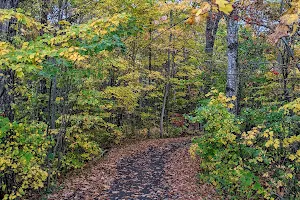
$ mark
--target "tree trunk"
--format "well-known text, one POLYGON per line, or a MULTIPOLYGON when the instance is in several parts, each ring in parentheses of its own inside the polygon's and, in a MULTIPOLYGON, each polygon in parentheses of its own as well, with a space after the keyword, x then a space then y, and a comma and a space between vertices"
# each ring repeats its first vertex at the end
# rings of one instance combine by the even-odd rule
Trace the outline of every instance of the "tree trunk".
POLYGON ((206 30, 206 41, 205 52, 208 54, 212 54, 213 52, 214 44, 216 36, 216 35, 218 28, 219 22, 222 17, 222 13, 220 12, 216 14, 214 14, 210 11, 207 17, 206 30))
MULTIPOLYGON (((41 11, 40 21, 42 25, 46 26, 47 25, 49 9, 49 5, 50 1, 48 0, 42 0, 41 11)), ((39 83, 39 88, 38 93, 45 94, 47 93, 47 80, 46 78, 42 78, 39 83)), ((46 113, 47 107, 44 103, 43 98, 41 101, 41 106, 38 110, 38 117, 39 121, 45 121, 46 123, 46 119, 43 116, 43 114, 40 114, 39 109, 42 110, 42 113, 46 113)), ((40 35, 42 35, 44 34, 44 30, 42 29, 41 28, 40 35)))
POLYGON ((204 88, 203 91, 205 93, 209 92, 209 91, 214 84, 215 80, 211 76, 214 70, 213 57, 213 52, 216 35, 218 28, 219 23, 223 15, 221 12, 217 13, 212 13, 214 12, 210 11, 206 19, 206 32, 205 30, 206 39, 205 52, 207 55, 206 65, 208 70, 208 76, 206 76, 204 77, 204 81, 208 83, 204 88))
MULTIPOLYGON (((15 120, 14 119, 14 114, 11 105, 14 101, 13 91, 12 93, 14 82, 14 71, 9 69, 7 70, 0 70, 0 114, 6 117, 11 121, 15 120)), ((12 37, 16 35, 16 30, 11 26, 15 23, 15 19, 13 19, 3 23, 0 23, 0 32, 4 37, 2 38, 12 42, 12 37)), ((1 0, 0 3, 0 9, 13 9, 17 8, 19 1, 20 0, 1 0)))
POLYGON ((50 0, 42 0, 41 11, 41 18, 40 20, 41 24, 46 25, 48 20, 49 8, 50 0))
POLYGON ((56 97, 56 85, 57 87, 56 81, 56 77, 54 76, 51 80, 51 85, 50 102, 50 106, 49 110, 50 112, 50 119, 49 123, 50 125, 50 129, 54 129, 56 128, 55 126, 56 116, 55 118, 56 114, 56 107, 55 103, 56 97))
MULTIPOLYGON (((288 88, 288 79, 289 73, 288 68, 289 60, 290 60, 288 52, 287 47, 286 48, 284 44, 283 47, 283 53, 279 53, 277 57, 277 60, 278 64, 280 67, 282 75, 283 93, 283 100, 287 102, 290 102, 290 96, 288 88)), ((278 45, 278 48, 280 48, 280 42, 278 45)))
MULTIPOLYGON (((172 32, 170 32, 169 39, 168 57, 166 68, 166 72, 167 82, 165 86, 164 93, 164 95, 162 107, 160 119, 160 137, 163 137, 164 129, 164 120, 166 109, 167 100, 169 93, 170 83, 169 81, 170 77, 171 59, 171 51, 170 51, 172 39, 172 32)), ((173 12, 171 9, 170 14, 170 27, 172 27, 173 21, 173 12)))
MULTIPOLYGON (((15 74, 13 70, 9 69, 0 70, 0 115, 8 118, 12 123, 14 120, 14 113, 12 107, 13 102, 14 104, 14 96, 13 92, 15 80, 15 74)), ((15 174, 12 169, 8 169, 4 174, 4 176, 0 176, 0 186, 3 182, 6 186, 5 189, 0 190, 0 199, 2 199, 7 191, 11 191, 15 190, 14 187, 16 179, 15 174)), ((6 22, 0 24, 0 40, 6 40, 12 43, 13 39, 13 36, 15 36, 16 32, 12 25, 17 21, 13 19, 6 22)), ((0 0, 0 9, 14 9, 18 7, 19 0, 0 0)))
POLYGON ((164 126, 164 118, 166 107, 168 94, 169 92, 169 82, 165 85, 164 94, 163 103, 162 108, 160 120, 160 137, 163 137, 164 129, 163 124, 164 126))
MULTIPOLYGON (((148 69, 150 74, 152 70, 152 19, 150 19, 150 23, 149 36, 149 41, 150 39, 148 50, 148 69)), ((149 78, 149 86, 152 80, 149 78)))
MULTIPOLYGON (((228 48, 227 52, 228 60, 227 77, 226 92, 226 96, 229 97, 235 96, 236 98, 238 95, 238 77, 239 79, 238 72, 238 22, 236 19, 237 14, 237 10, 234 10, 230 15, 228 18, 227 31, 227 40, 228 48)), ((234 105, 234 107, 229 109, 230 112, 236 114, 238 113, 238 101, 237 99, 232 101, 234 105)))
POLYGON ((12 108, 11 105, 14 101, 13 92, 12 94, 14 82, 14 71, 10 70, 0 70, 0 111, 2 116, 6 117, 12 122, 14 119, 14 113, 12 108))

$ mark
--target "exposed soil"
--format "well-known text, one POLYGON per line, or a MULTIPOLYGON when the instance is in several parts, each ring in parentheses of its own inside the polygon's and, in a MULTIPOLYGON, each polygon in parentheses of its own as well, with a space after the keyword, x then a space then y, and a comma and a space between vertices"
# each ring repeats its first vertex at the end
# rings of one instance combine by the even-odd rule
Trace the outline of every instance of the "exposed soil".
POLYGON ((208 185, 198 184, 197 176, 199 161, 191 159, 188 153, 188 149, 190 142, 190 138, 173 138, 171 139, 157 139, 144 141, 118 148, 112 149, 105 158, 94 162, 88 166, 74 174, 69 175, 63 184, 63 189, 54 194, 48 196, 48 200, 56 200, 60 199, 65 200, 86 200, 90 199, 99 200, 136 199, 142 200, 159 199, 182 199, 187 200, 216 199, 214 190, 208 185))

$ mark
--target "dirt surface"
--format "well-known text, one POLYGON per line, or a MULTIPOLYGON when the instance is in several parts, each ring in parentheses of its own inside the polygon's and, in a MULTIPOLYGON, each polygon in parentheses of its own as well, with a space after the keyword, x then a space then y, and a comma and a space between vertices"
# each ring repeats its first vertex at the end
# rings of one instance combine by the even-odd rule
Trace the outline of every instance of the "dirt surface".
POLYGON ((216 199, 213 195, 215 194, 214 190, 209 186, 197 183, 197 176, 199 161, 191 159, 188 153, 188 149, 190 142, 190 138, 173 138, 171 139, 157 139, 144 141, 118 148, 113 149, 102 159, 93 162, 81 170, 69 175, 64 181, 62 185, 63 189, 54 194, 48 196, 48 200, 56 200, 60 199, 65 200, 90 200, 88 199, 99 200, 136 199, 144 200, 153 199, 183 199, 187 200, 216 199))

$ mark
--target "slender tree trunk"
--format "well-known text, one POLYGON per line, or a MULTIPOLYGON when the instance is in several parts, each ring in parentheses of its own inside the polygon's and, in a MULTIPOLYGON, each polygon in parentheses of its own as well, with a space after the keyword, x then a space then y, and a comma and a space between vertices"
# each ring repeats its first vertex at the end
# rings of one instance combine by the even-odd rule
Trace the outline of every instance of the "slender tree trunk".
MULTIPOLYGON (((170 32, 169 39, 168 57, 166 68, 166 72, 167 82, 164 89, 164 95, 162 107, 160 119, 160 137, 163 137, 164 131, 164 120, 166 109, 167 99, 169 94, 170 84, 169 80, 170 78, 171 59, 171 49, 170 51, 171 45, 170 47, 172 40, 172 32, 170 32)), ((172 27, 173 21, 173 12, 171 9, 170 14, 170 27, 172 27)))
POLYGON ((48 20, 49 8, 50 0, 42 0, 41 9, 41 18, 40 20, 41 24, 46 25, 48 20))
POLYGON ((63 0, 59 0, 58 3, 58 22, 62 20, 63 16, 63 0))
POLYGON ((56 89, 57 85, 56 78, 55 75, 51 80, 51 85, 50 102, 50 109, 49 107, 50 113, 50 118, 49 122, 50 126, 50 129, 54 129, 56 128, 55 124, 56 118, 56 106, 55 102, 56 98, 56 89))
MULTIPOLYGON (((48 21, 49 5, 50 1, 48 0, 42 0, 40 19, 41 25, 42 23, 45 27, 47 25, 48 21)), ((46 78, 42 77, 39 83, 39 90, 38 92, 42 94, 46 94, 47 92, 47 82, 46 78)), ((42 99, 41 100, 41 107, 38 109, 41 109, 45 114, 47 111, 47 106, 43 104, 46 102, 42 99)), ((43 116, 43 114, 40 114, 39 110, 38 113, 37 113, 39 121, 45 121, 46 123, 46 119, 43 116)), ((42 35, 44 34, 44 30, 42 29, 41 28, 40 35, 42 35)))
POLYGON ((214 45, 219 24, 220 20, 221 19, 223 15, 221 12, 217 13, 212 13, 214 12, 210 11, 206 19, 206 32, 205 30, 206 39, 205 52, 207 55, 206 65, 208 69, 207 71, 209 75, 204 77, 205 80, 208 84, 204 88, 203 92, 206 93, 211 89, 211 87, 214 83, 215 79, 212 79, 212 74, 215 69, 214 70, 213 59, 213 53, 214 45))
POLYGON ((288 88, 288 80, 289 72, 288 70, 289 56, 287 48, 283 45, 284 46, 283 50, 284 50, 282 54, 280 52, 277 58, 277 61, 280 66, 281 71, 282 75, 283 93, 283 100, 287 102, 290 102, 290 96, 288 88))
MULTIPOLYGON (((14 93, 13 95, 15 80, 15 72, 9 68, 4 70, 0 70, 0 115, 8 118, 12 123, 14 120, 14 112, 12 108, 12 104, 14 103, 14 93)), ((14 172, 12 169, 8 169, 4 174, 4 176, 0 176, 0 186, 3 182, 7 187, 4 189, 0 190, 0 198, 1 200, 8 191, 16 191, 15 186, 16 177, 14 172)), ((16 34, 16 31, 12 25, 16 23, 16 19, 11 19, 6 22, 0 23, 0 40, 6 40, 12 43, 13 38, 16 34)), ((0 0, 0 9, 14 9, 18 7, 19 0, 0 0)))
POLYGON ((214 14, 210 11, 207 17, 206 26, 206 41, 205 52, 208 54, 212 54, 213 52, 214 45, 217 31, 218 30, 218 26, 221 18, 222 18, 222 13, 220 12, 216 14, 214 14))
MULTIPOLYGON (((11 121, 15 120, 14 119, 14 114, 13 110, 11 106, 14 102, 13 89, 15 80, 14 77, 14 71, 9 69, 7 70, 0 70, 0 114, 6 117, 11 121)), ((0 23, 0 34, 4 36, 3 39, 10 41, 8 42, 12 42, 13 38, 16 34, 16 30, 11 26, 15 23, 15 19, 13 19, 3 23, 0 23)), ((0 9, 13 9, 17 8, 19 1, 20 0, 1 0, 0 3, 0 9)))
MULTIPOLYGON (((150 21, 149 36, 149 40, 148 55, 148 68, 150 74, 152 70, 152 20, 150 17, 150 21)), ((147 137, 149 138, 151 137, 151 133, 150 128, 151 130, 151 126, 150 124, 148 128, 147 126, 148 131, 147 129, 147 137)), ((149 76, 148 80, 148 84, 150 85, 152 81, 152 80, 149 76)))
POLYGON ((14 114, 13 110, 11 106, 14 101, 13 91, 14 83, 14 71, 12 70, 0 70, 0 111, 3 116, 8 118, 11 122, 14 120, 14 114))
MULTIPOLYGON (((290 59, 290 55, 287 48, 288 48, 282 41, 281 39, 280 42, 277 44, 278 48, 283 47, 283 52, 281 53, 280 51, 277 57, 277 61, 280 67, 282 73, 283 83, 283 97, 284 101, 288 102, 290 101, 290 97, 287 85, 288 85, 288 78, 289 74, 288 69, 288 64, 290 59)), ((281 0, 280 9, 280 15, 282 14, 284 10, 284 6, 285 2, 282 0, 281 0)), ((284 37, 283 40, 285 39, 284 37)))
MULTIPOLYGON (((56 127, 55 123, 56 117, 56 107, 55 103, 56 97, 56 85, 57 85, 56 81, 56 77, 55 76, 51 78, 49 94, 48 107, 48 129, 47 131, 49 135, 49 129, 55 129, 56 127)), ((52 170, 53 164, 50 160, 49 156, 52 154, 55 156, 58 147, 60 143, 60 138, 61 132, 58 132, 60 133, 56 136, 56 145, 48 150, 46 161, 47 163, 47 167, 49 176, 47 178, 47 190, 51 189, 50 188, 50 186, 52 175, 51 176, 53 169, 52 170)), ((51 134, 51 138, 54 139, 52 135, 51 134)))
MULTIPOLYGON (((149 30, 149 41, 150 39, 148 50, 148 69, 151 74, 152 68, 152 19, 150 19, 150 26, 151 26, 149 30)), ((149 84, 150 84, 152 80, 149 78, 149 84)))
POLYGON ((168 82, 165 86, 164 91, 164 95, 162 108, 160 120, 160 137, 163 137, 164 129, 164 119, 166 107, 168 94, 169 92, 169 84, 168 82))
MULTIPOLYGON (((9 41, 11 41, 12 37, 15 35, 16 31, 12 27, 11 25, 15 23, 15 20, 13 19, 2 23, 0 23, 0 34, 4 36, 0 38, 1 39, 5 39, 9 41)), ((18 4, 19 4, 19 0, 1 0, 0 3, 0 9, 13 9, 17 8, 18 4)))
MULTIPOLYGON (((227 31, 227 40, 228 48, 227 52, 228 62, 227 74, 226 95, 227 97, 238 96, 238 78, 239 80, 238 71, 238 20, 236 20, 237 16, 237 10, 234 10, 230 15, 228 18, 227 31)), ((238 99, 232 101, 233 105, 234 104, 233 108, 229 109, 231 113, 237 114, 238 112, 238 99)))

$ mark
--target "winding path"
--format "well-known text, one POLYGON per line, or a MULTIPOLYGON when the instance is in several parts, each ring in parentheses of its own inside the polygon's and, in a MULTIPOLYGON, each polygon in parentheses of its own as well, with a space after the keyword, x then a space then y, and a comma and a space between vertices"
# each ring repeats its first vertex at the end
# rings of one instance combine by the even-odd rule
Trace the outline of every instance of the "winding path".
POLYGON ((187 142, 183 143, 176 143, 168 144, 165 148, 161 149, 150 147, 147 151, 121 160, 117 167, 118 171, 117 176, 110 189, 107 192, 109 193, 104 198, 111 199, 139 199, 143 200, 160 199, 177 199, 175 196, 170 194, 168 184, 164 179, 165 173, 164 168, 168 158, 175 150, 188 144, 187 142))
POLYGON ((188 149, 190 142, 190 138, 175 138, 171 139, 149 140, 130 145, 123 148, 118 148, 114 149, 102 160, 95 161, 84 169, 69 176, 61 185, 65 184, 63 189, 54 194, 48 196, 49 200, 59 199, 66 200, 77 200, 81 199, 106 200, 134 199, 141 200, 179 199, 190 200, 213 199, 214 192, 212 188, 206 185, 197 184, 198 161, 193 161, 188 154, 188 149))

